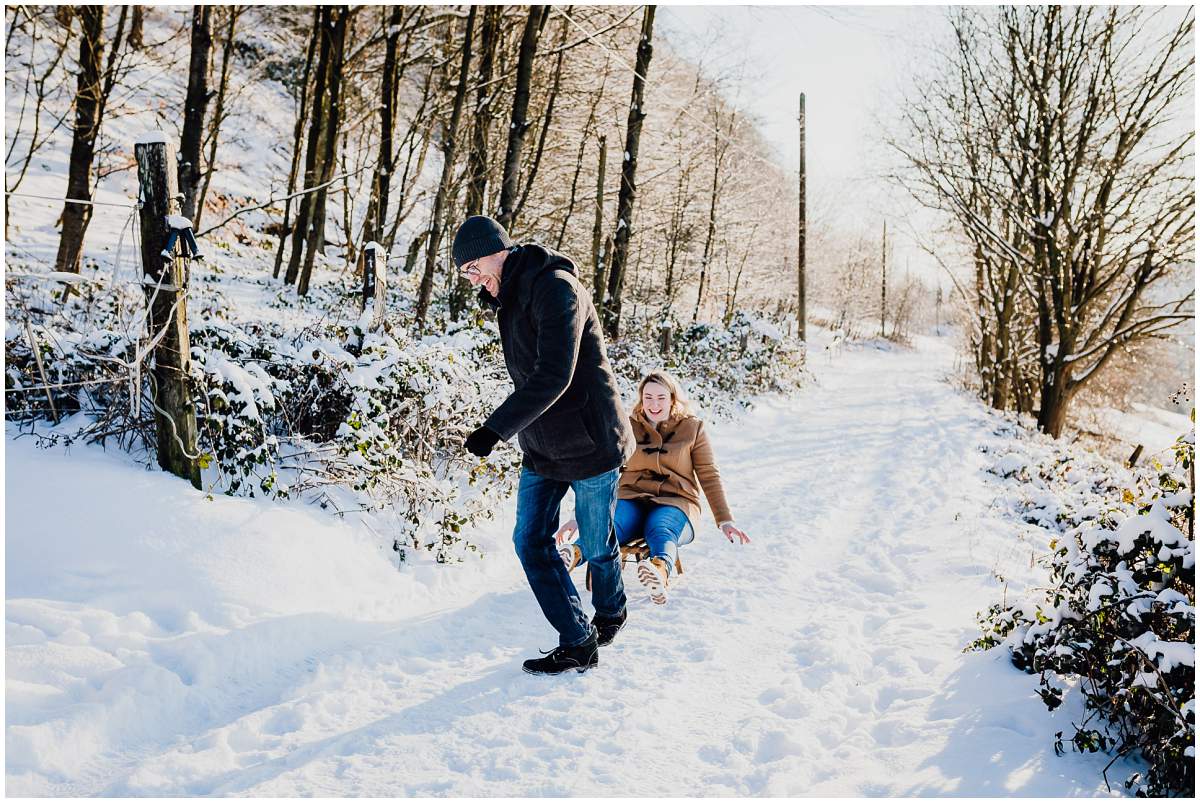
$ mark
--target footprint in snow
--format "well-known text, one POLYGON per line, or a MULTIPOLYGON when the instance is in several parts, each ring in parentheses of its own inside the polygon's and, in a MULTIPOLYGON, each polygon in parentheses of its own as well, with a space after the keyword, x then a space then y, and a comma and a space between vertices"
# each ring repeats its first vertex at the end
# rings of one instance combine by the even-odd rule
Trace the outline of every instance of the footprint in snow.
POLYGON ((811 755, 814 751, 814 745, 804 743, 787 732, 782 730, 773 730, 767 732, 760 738, 755 756, 756 763, 768 763, 781 760, 791 756, 811 755))

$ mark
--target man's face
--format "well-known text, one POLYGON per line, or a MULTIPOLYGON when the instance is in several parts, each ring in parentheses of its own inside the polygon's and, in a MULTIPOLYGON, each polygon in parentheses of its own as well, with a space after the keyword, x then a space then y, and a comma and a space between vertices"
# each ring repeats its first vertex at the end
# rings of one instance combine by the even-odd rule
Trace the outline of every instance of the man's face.
POLYGON ((505 260, 509 252, 506 249, 464 264, 460 270, 462 274, 473 286, 477 287, 482 285, 493 298, 498 297, 502 272, 505 260))

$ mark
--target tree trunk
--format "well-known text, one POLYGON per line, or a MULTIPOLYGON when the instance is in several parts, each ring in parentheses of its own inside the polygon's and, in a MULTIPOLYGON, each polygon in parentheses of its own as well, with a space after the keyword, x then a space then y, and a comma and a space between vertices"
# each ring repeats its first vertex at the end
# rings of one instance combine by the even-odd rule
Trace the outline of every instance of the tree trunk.
POLYGON ((615 340, 619 331, 621 308, 621 293, 628 253, 636 195, 636 166, 642 125, 646 115, 643 109, 644 86, 653 51, 651 43, 656 6, 650 5, 645 7, 635 66, 635 73, 627 122, 625 150, 622 166, 622 177, 618 200, 618 218, 608 278, 608 302, 604 307, 604 328, 609 337, 615 340))
POLYGON ((136 5, 132 7, 131 23, 130 30, 128 39, 131 49, 137 51, 142 49, 144 45, 143 36, 145 6, 136 5))
POLYGON ((397 54, 402 16, 400 6, 392 6, 385 22, 386 40, 384 65, 380 91, 380 142, 377 162, 373 172, 372 189, 363 229, 363 238, 367 241, 380 242, 383 237, 382 230, 387 211, 391 172, 395 118, 397 54))
MULTIPOLYGON (((477 73, 476 103, 471 146, 468 156, 467 176, 468 180, 465 215, 469 217, 483 213, 486 196, 488 177, 488 144, 492 114, 490 104, 496 93, 491 83, 503 8, 497 5, 485 7, 482 21, 480 62, 477 73)), ((457 321, 470 302, 472 287, 464 277, 456 273, 450 277, 451 288, 449 309, 451 321, 457 321)))
MULTIPOLYGON (((568 226, 573 216, 577 198, 579 180, 583 167, 586 148, 595 124, 598 106, 603 97, 607 81, 607 70, 593 94, 588 116, 579 139, 579 146, 572 180, 567 209, 561 220, 555 243, 554 250, 561 250, 568 226)), ((596 249, 593 243, 593 255, 596 249)))
MULTIPOLYGON (((319 41, 316 77, 312 97, 312 108, 305 151, 305 163, 303 188, 307 190, 317 185, 320 167, 321 137, 324 125, 327 83, 329 79, 329 66, 332 38, 329 29, 332 10, 330 6, 320 6, 316 26, 319 32, 319 41)), ((299 197, 296 221, 291 235, 292 246, 284 283, 293 284, 298 278, 313 211, 313 194, 309 193, 299 197)))
MULTIPOLYGON (((561 78, 565 52, 560 49, 557 56, 555 69, 544 112, 542 125, 538 140, 520 198, 510 218, 515 222, 520 216, 524 208, 534 185, 544 152, 549 129, 552 124, 555 104, 561 87, 561 78)), ((564 24, 559 46, 564 45, 568 28, 564 24)))
MULTIPOLYGON (((293 148, 286 193, 290 197, 294 193, 302 149, 302 138, 304 127, 308 114, 308 93, 314 56, 322 30, 323 9, 319 6, 314 9, 314 15, 301 86, 301 91, 293 133, 293 148)), ((284 248, 290 232, 291 221, 290 216, 293 199, 289 197, 285 201, 284 217, 280 231, 279 242, 276 252, 273 276, 279 278, 284 248)))
POLYGON ((706 278, 713 254, 715 242, 717 205, 719 197, 720 184, 719 180, 724 151, 721 145, 719 132, 720 128, 720 117, 719 110, 715 116, 714 137, 713 173, 710 191, 710 207, 704 247, 702 254, 701 266, 696 303, 693 314, 693 323, 698 320, 698 315, 703 303, 706 286, 706 278))
MULTIPOLYGON (((342 212, 343 234, 345 245, 343 252, 343 264, 345 269, 349 270, 357 261, 358 246, 353 235, 353 207, 352 198, 347 186, 343 184, 339 190, 342 197, 342 212)), ((348 130, 343 129, 340 135, 342 142, 340 151, 337 158, 340 164, 340 171, 342 175, 351 173, 349 168, 348 155, 350 151, 348 130)), ((355 161, 356 168, 361 167, 361 161, 355 161)))
MULTIPOLYGON (((321 158, 321 169, 318 184, 325 184, 332 179, 336 160, 337 142, 341 117, 341 91, 343 72, 345 38, 351 11, 349 6, 341 6, 330 12, 337 14, 333 24, 331 48, 328 62, 329 76, 327 83, 328 89, 329 108, 324 120, 324 129, 320 138, 324 146, 321 158)), ((313 202, 303 269, 300 276, 297 289, 299 295, 307 295, 317 253, 324 250, 324 234, 328 188, 324 186, 312 194, 313 202)))
MULTIPOLYGON (((91 180, 95 146, 101 122, 100 116, 101 76, 104 41, 104 26, 105 10, 104 6, 79 6, 76 11, 81 23, 78 75, 75 99, 75 116, 66 195, 69 199, 91 200, 91 180)), ((67 201, 62 212, 62 229, 55 264, 55 270, 78 273, 83 241, 93 210, 93 206, 67 201)), ((69 291, 69 286, 64 292, 64 299, 69 291)))
POLYGON ((605 274, 605 266, 610 250, 602 250, 604 198, 604 190, 606 167, 606 136, 600 135, 599 142, 597 180, 594 207, 594 220, 592 245, 593 263, 593 301, 597 310, 602 310, 604 305, 604 295, 606 287, 605 274))
POLYGON ((184 196, 181 215, 190 219, 195 216, 201 175, 200 158, 206 111, 210 96, 207 83, 209 59, 212 47, 211 24, 212 5, 193 6, 191 32, 191 46, 188 82, 182 126, 179 172, 180 190, 184 196))
POLYGON ((1049 372, 1042 384, 1040 398, 1040 407, 1037 420, 1038 428, 1055 438, 1060 437, 1064 426, 1069 405, 1073 394, 1069 388, 1069 377, 1063 369, 1056 369, 1049 372))
POLYGON ((527 119, 531 88, 533 63, 536 52, 540 29, 547 11, 546 6, 530 6, 522 36, 518 58, 516 82, 504 167, 497 219, 507 230, 512 228, 519 191, 519 174, 521 163, 521 154, 525 137, 530 124, 527 119))
POLYGON ((690 204, 690 188, 692 161, 690 155, 685 167, 682 151, 677 156, 677 167, 678 173, 666 246, 666 278, 663 293, 663 307, 664 315, 669 315, 674 306, 678 276, 677 269, 680 257, 692 238, 690 228, 685 225, 688 208, 690 204))
POLYGON ((477 6, 471 5, 468 14, 463 42, 461 61, 450 120, 444 133, 442 146, 443 156, 442 174, 435 200, 426 251, 426 262, 420 288, 415 320, 418 331, 423 332, 430 303, 434 278, 438 261, 438 255, 444 218, 453 179, 458 133, 466 91, 471 57, 471 49, 477 6))
MULTIPOLYGON (((396 234, 400 225, 404 222, 415 207, 416 199, 411 191, 423 172, 432 136, 432 119, 427 113, 432 97, 434 69, 426 70, 422 91, 422 100, 402 144, 406 151, 405 164, 400 176, 398 190, 397 209, 384 244, 390 254, 394 249, 396 234)), ((423 230, 411 242, 422 241, 428 232, 423 230)), ((412 266, 406 263, 405 273, 410 272, 412 266)))
MULTIPOLYGON (((750 248, 748 247, 743 251, 731 288, 727 291, 726 304, 723 320, 726 329, 731 324, 736 308, 738 292, 745 266, 750 254, 750 248)), ((745 242, 753 243, 755 239, 752 232, 745 242)))
POLYGON ((1016 367, 1016 362, 1012 355, 1013 341, 1012 320, 1014 303, 1017 290, 1018 269, 1015 263, 1010 262, 1006 267, 1006 277, 1001 304, 997 314, 996 325, 996 373, 991 404, 994 409, 1005 410, 1009 408, 1010 394, 1017 379, 1013 372, 1016 367))
POLYGON ((488 143, 492 116, 491 100, 495 95, 495 88, 491 86, 496 51, 500 36, 501 15, 504 7, 497 5, 490 5, 485 8, 482 25, 480 61, 477 76, 476 102, 472 140, 468 171, 469 178, 465 213, 468 217, 482 213, 485 205, 488 176, 488 143))
POLYGON ((202 184, 193 220, 194 231, 199 231, 205 201, 215 168, 220 129, 226 116, 225 106, 234 35, 238 19, 244 11, 244 6, 226 6, 228 20, 222 50, 220 75, 213 115, 207 135, 208 139, 209 151, 204 170, 202 184))

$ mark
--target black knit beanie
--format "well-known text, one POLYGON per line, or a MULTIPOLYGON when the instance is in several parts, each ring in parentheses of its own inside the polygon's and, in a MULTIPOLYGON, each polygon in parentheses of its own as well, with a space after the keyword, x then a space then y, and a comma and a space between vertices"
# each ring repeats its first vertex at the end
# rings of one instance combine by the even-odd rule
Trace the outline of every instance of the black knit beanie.
POLYGON ((453 258, 457 267, 461 268, 465 264, 479 258, 505 250, 516 245, 502 225, 488 216, 476 215, 469 218, 461 224, 456 233, 453 245, 453 258))

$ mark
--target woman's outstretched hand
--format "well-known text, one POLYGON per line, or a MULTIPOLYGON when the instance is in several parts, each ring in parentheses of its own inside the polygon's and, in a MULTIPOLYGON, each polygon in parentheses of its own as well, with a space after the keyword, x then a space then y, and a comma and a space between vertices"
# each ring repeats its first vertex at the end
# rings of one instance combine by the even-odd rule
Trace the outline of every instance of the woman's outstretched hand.
POLYGON ((725 523, 721 528, 727 539, 732 543, 738 543, 745 544, 750 543, 750 539, 747 534, 732 523, 725 523))
POLYGON ((576 519, 571 519, 560 527, 555 536, 556 545, 561 545, 571 539, 570 535, 578 531, 578 525, 576 519))

